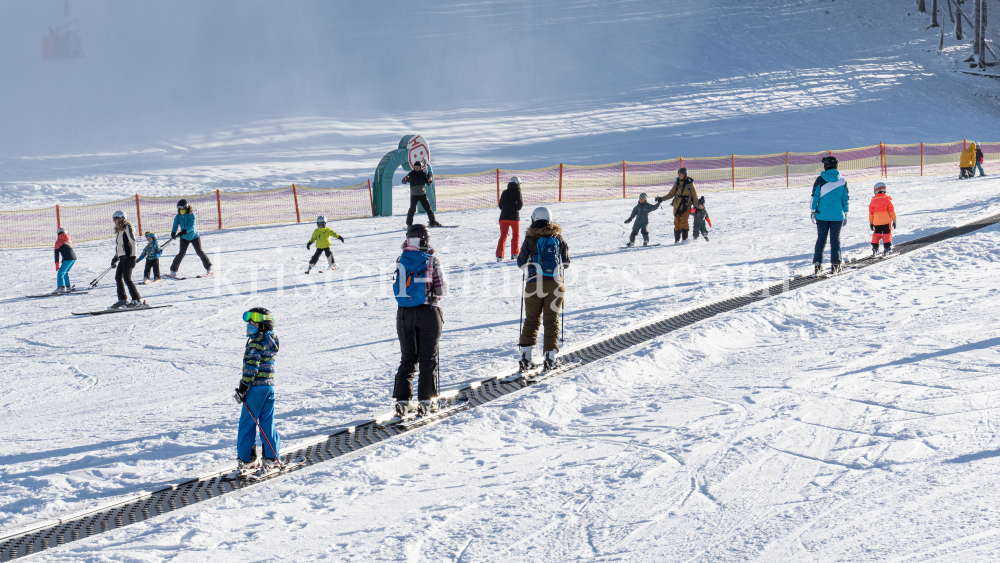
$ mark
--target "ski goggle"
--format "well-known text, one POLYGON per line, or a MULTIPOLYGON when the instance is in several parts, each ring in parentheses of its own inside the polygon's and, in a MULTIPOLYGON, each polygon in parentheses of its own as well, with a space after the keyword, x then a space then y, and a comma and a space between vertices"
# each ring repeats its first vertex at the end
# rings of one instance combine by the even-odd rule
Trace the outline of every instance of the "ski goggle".
POLYGON ((243 320, 247 322, 255 322, 259 323, 265 321, 274 321, 274 315, 267 315, 257 312, 252 311, 248 311, 243 314, 243 320))

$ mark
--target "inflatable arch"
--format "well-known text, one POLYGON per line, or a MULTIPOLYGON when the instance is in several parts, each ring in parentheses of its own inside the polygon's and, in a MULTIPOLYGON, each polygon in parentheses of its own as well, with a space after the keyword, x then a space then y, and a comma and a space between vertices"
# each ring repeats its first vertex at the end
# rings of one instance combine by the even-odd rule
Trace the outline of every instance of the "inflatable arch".
MULTIPOLYGON (((392 185, 393 175, 400 166, 407 172, 412 171, 411 164, 423 159, 427 161, 427 171, 433 173, 430 161, 429 146, 421 135, 406 135, 400 141, 398 147, 385 155, 378 164, 373 184, 374 216, 392 216, 392 185)), ((436 211, 436 190, 434 184, 427 184, 426 189, 432 210, 436 211)), ((418 204, 418 212, 424 213, 422 206, 418 204)))

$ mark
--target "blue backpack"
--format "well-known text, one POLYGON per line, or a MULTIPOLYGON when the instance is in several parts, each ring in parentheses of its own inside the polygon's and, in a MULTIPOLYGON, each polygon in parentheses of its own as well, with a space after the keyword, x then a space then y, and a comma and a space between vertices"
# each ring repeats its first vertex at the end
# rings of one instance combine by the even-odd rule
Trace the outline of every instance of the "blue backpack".
POLYGON ((538 267, 544 277, 552 278, 560 273, 561 264, 560 243, 559 239, 554 236, 543 236, 538 239, 536 245, 536 254, 538 267))
POLYGON ((393 285, 393 292, 399 306, 404 307, 416 307, 424 304, 427 298, 426 283, 427 270, 431 255, 420 251, 404 251, 401 256, 397 267, 396 278, 393 285))

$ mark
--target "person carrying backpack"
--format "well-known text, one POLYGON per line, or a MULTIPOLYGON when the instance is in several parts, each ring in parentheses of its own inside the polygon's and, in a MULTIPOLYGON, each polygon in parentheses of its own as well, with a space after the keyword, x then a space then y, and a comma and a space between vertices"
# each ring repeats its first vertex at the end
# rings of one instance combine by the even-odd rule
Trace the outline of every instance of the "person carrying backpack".
POLYGON ((531 368, 533 348, 536 344, 540 323, 544 315, 545 332, 543 348, 544 356, 543 369, 548 370, 556 366, 560 328, 559 316, 562 309, 565 293, 563 270, 569 266, 568 245, 561 237, 561 227, 552 221, 550 212, 544 207, 535 209, 531 216, 532 222, 517 258, 517 266, 526 270, 526 280, 523 293, 525 316, 519 341, 520 349, 520 367, 522 372, 531 368))
POLYGON ((500 237, 496 251, 497 262, 503 261, 504 251, 508 231, 511 231, 511 257, 514 258, 519 245, 519 212, 522 208, 521 183, 517 176, 511 177, 506 189, 500 195, 498 206, 501 211, 499 219, 500 231, 500 237))
POLYGON ((960 174, 959 179, 970 178, 974 176, 974 168, 976 160, 978 146, 973 142, 965 149, 960 153, 960 174))
POLYGON ((402 245, 402 254, 397 260, 397 271, 392 291, 397 301, 396 327, 401 351, 401 362, 396 374, 393 395, 397 415, 402 417, 415 412, 422 415, 435 412, 439 409, 436 401, 439 387, 439 343, 443 328, 443 314, 439 302, 447 294, 447 282, 439 259, 434 255, 435 251, 429 245, 429 233, 423 224, 413 224, 407 230, 406 239, 402 245), (417 394, 419 405, 413 402, 413 379, 418 366, 420 374, 417 394))
POLYGON ((674 227, 675 245, 682 241, 687 241, 690 228, 689 221, 692 207, 699 197, 695 188, 693 179, 687 176, 687 169, 682 167, 678 170, 675 182, 671 190, 664 196, 656 198, 657 203, 671 198, 674 211, 674 227))

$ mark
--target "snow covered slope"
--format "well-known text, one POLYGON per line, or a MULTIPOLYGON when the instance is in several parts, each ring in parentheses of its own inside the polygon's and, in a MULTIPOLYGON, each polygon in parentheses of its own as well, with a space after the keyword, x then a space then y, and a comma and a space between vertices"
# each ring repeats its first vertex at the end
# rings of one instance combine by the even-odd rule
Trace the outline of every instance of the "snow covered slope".
MULTIPOLYGON (((992 418, 1000 337, 995 317, 1000 230, 993 227, 815 286, 712 319, 676 335, 582 369, 506 400, 449 420, 431 430, 386 443, 348 461, 321 465, 239 496, 217 501, 42 554, 39 560, 105 560, 173 557, 227 561, 274 558, 400 561, 986 561, 1000 555, 996 533, 998 436, 992 418)), ((664 249, 674 260, 697 263, 697 252, 726 250, 707 246, 664 249)), ((293 401, 295 375, 285 364, 282 406, 293 401)), ((915 221, 941 213, 911 209, 903 216, 915 221)), ((170 443, 167 435, 146 442, 170 443)), ((38 480, 47 470, 31 471, 38 480)))
MULTIPOLYGON (((928 17, 916 14, 912 0, 751 0, 743 1, 633 0, 595 3, 518 0, 472 4, 458 1, 354 3, 298 2, 291 6, 238 2, 173 2, 167 5, 75 1, 71 9, 79 18, 85 57, 67 61, 39 61, 39 37, 61 13, 62 2, 19 0, 0 4, 0 53, 0 71, 15 88, 0 89, 0 203, 21 207, 94 202, 133 194, 170 195, 215 189, 251 189, 296 183, 324 186, 352 184, 371 176, 379 159, 406 133, 422 133, 431 143, 438 173, 636 160, 835 149, 885 142, 942 142, 965 138, 994 139, 999 115, 994 81, 953 73, 950 54, 937 55, 937 36, 925 30, 928 17)), ((949 38, 947 48, 961 49, 949 38)))
MULTIPOLYGON (((71 318, 69 312, 103 307, 115 299, 108 282, 91 294, 38 301, 19 297, 45 289, 37 277, 52 270, 46 250, 11 251, 0 256, 0 268, 13 274, 0 280, 2 350, 0 424, 13 430, 0 461, 0 523, 5 529, 89 506, 109 496, 145 490, 232 463, 237 410, 229 395, 237 383, 243 343, 241 311, 258 303, 276 310, 282 346, 278 359, 278 422, 286 444, 385 410, 398 356, 388 278, 378 274, 390 269, 400 243, 399 218, 350 220, 335 225, 348 242, 334 247, 341 271, 303 276, 310 225, 229 231, 204 235, 219 274, 213 278, 139 286, 150 303, 175 303, 171 309, 91 318, 71 318)), ((613 447, 618 424, 628 433, 647 426, 675 437, 679 448, 709 454, 737 416, 709 414, 698 395, 737 403, 745 395, 761 405, 785 404, 794 391, 760 397, 751 392, 812 379, 859 394, 872 393, 864 372, 833 376, 895 360, 898 356, 858 355, 857 338, 879 347, 898 328, 885 314, 918 319, 906 325, 937 346, 929 317, 989 309, 974 300, 986 285, 965 289, 968 306, 939 301, 992 272, 985 257, 992 232, 955 241, 948 248, 897 259, 886 266, 706 324, 648 348, 623 364, 608 361, 551 388, 572 392, 530 393, 416 437, 384 445, 357 462, 315 469, 252 496, 262 512, 292 509, 263 507, 288 488, 325 483, 314 495, 331 509, 342 510, 343 491, 365 491, 363 486, 340 489, 343 474, 381 475, 377 461, 385 459, 418 490, 434 489, 465 470, 450 445, 473 435, 487 447, 483 477, 549 495, 545 483, 576 466, 544 457, 559 449, 544 441, 521 447, 508 431, 541 439, 562 435, 567 456, 605 434, 613 447), (419 452, 434 452, 436 462, 458 464, 424 473, 419 452), (915 291, 885 298, 865 283, 915 291), (584 417, 590 432, 574 443, 576 417, 584 417), (409 470, 392 464, 408 449, 409 470), (954 279, 957 289, 932 284, 954 279), (697 395, 689 386, 706 377, 697 395)), ((808 192, 795 189, 711 194, 707 199, 714 224, 712 242, 626 251, 624 220, 634 202, 615 201, 553 206, 572 249, 566 322, 569 346, 645 319, 728 294, 745 291, 809 266, 814 228, 805 215, 808 192)), ((509 263, 493 264, 495 211, 479 210, 448 214, 461 228, 432 232, 452 285, 442 346, 442 383, 450 387, 514 364, 520 272, 509 263)), ((1000 210, 996 179, 961 182, 890 182, 900 215, 899 239, 906 240, 1000 210), (931 186, 945 198, 924 196, 931 186)), ((805 424, 785 416, 761 415, 782 439, 755 438, 746 446, 756 455, 774 448, 826 459, 825 441, 795 449, 784 441, 805 424)), ((868 186, 857 185, 854 213, 843 237, 850 256, 868 252, 869 231, 862 218, 868 186)), ((104 269, 110 246, 81 244, 74 282, 82 284, 104 269)), ((88 546, 124 541, 123 550, 136 549, 134 535, 207 518, 200 512, 141 525, 88 546)), ((749 480, 742 490, 749 521, 772 514, 751 500, 796 491, 749 480)), ((818 419, 809 421, 851 429, 887 419, 862 412, 845 412, 845 427, 818 419)), ((652 215, 654 242, 664 241, 669 215, 652 215)), ((651 477, 631 489, 638 497, 664 485, 651 477)), ((618 455, 600 447, 608 472, 620 471, 618 455)), ((965 325, 947 325, 953 339, 972 338, 965 325)), ((949 452, 968 453, 972 446, 957 434, 949 452)), ((505 526, 503 518, 520 514, 503 508, 487 526, 505 526)), ((351 510, 363 511, 378 499, 358 496, 351 510)), ((607 486, 605 473, 588 473, 598 480, 575 490, 607 486)), ((194 274, 198 265, 188 257, 181 273, 194 274)), ((385 537, 358 544, 357 549, 374 549, 385 537)), ((698 491, 718 486, 702 474, 698 491)), ((232 526, 255 525, 232 514, 232 526)), ((398 490, 390 488, 386 500, 398 504, 398 490)), ((474 487, 452 483, 463 496, 474 487)), ((481 493, 499 499, 481 482, 481 493)), ((220 505, 246 507, 238 499, 220 505)))

